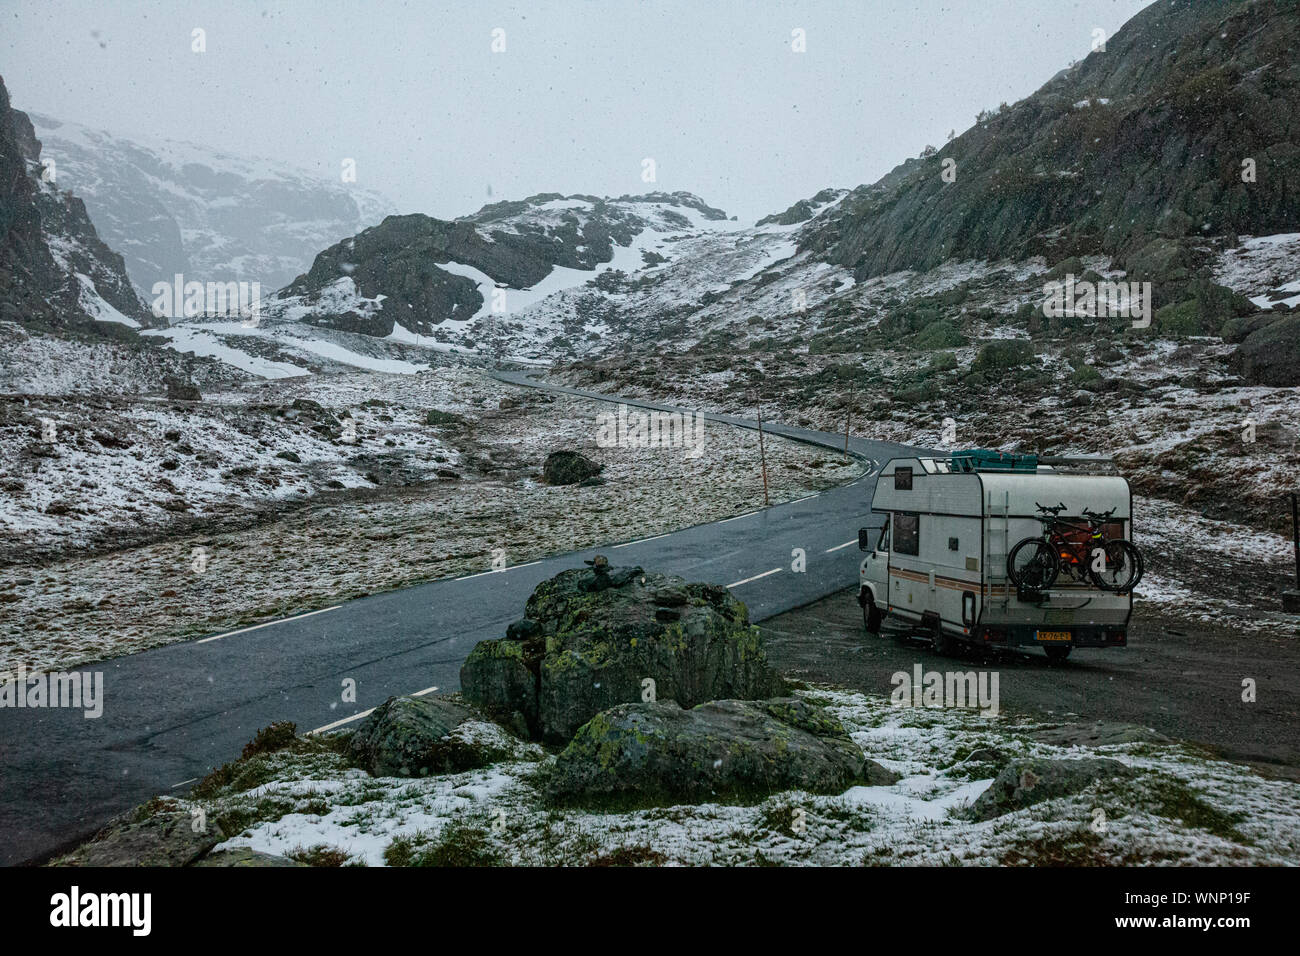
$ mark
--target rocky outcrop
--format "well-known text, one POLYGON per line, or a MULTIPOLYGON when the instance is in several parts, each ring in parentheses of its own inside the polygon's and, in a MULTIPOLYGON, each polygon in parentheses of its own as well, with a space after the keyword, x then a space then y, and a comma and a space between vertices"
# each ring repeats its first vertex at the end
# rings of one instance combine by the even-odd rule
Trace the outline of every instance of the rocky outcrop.
POLYGON ((309 271, 297 278, 279 293, 271 311, 289 309, 310 314, 312 324, 378 336, 391 335, 395 323, 413 333, 432 334, 443 322, 465 322, 480 315, 489 289, 503 288, 508 309, 511 290, 531 289, 558 267, 592 272, 613 259, 617 247, 628 247, 643 230, 686 229, 693 224, 688 211, 706 219, 724 219, 726 215, 687 193, 654 193, 615 199, 542 193, 524 200, 491 204, 473 215, 449 221, 418 214, 386 217, 382 222, 318 253, 309 271))
POLYGON ((857 783, 892 784, 899 777, 865 757, 833 716, 800 698, 782 698, 765 701, 718 700, 684 710, 672 701, 625 704, 601 713, 585 724, 558 758, 544 786, 549 800, 563 804, 662 804, 719 800, 755 801, 775 792, 794 789, 815 793, 837 793, 857 783))
POLYGON ((848 190, 828 188, 819 192, 809 199, 799 200, 781 213, 767 216, 758 220, 755 225, 759 227, 770 224, 781 225, 792 225, 808 221, 819 211, 847 194, 848 190))
POLYGON ((1131 778, 1135 771, 1118 761, 1107 758, 1088 758, 1077 760, 1055 760, 1040 758, 1016 758, 1002 768, 988 789, 975 800, 969 811, 974 820, 988 820, 1048 800, 1079 792, 1100 781, 1131 778))
POLYGON ((121 258, 100 241, 80 199, 41 179, 41 146, 26 115, 11 107, 7 90, 0 78, 0 320, 14 321, 29 330, 64 331, 75 328, 82 333, 115 338, 132 337, 120 318, 143 325, 151 324, 150 316, 127 279, 121 258), (96 321, 111 316, 120 321, 112 322, 96 321))
POLYGON ((173 803, 170 807, 156 807, 146 804, 110 823, 90 841, 69 854, 55 861, 53 865, 88 867, 147 866, 175 867, 191 865, 226 838, 216 823, 195 816, 173 803))
POLYGON ((672 700, 684 708, 723 698, 760 699, 778 695, 783 684, 768 664, 757 629, 749 625, 746 607, 721 586, 697 583, 635 567, 611 568, 598 557, 590 568, 565 571, 537 587, 527 602, 523 619, 511 625, 504 639, 481 642, 472 650, 460 672, 464 698, 497 719, 536 738, 566 743, 579 728, 599 712, 619 704, 647 700, 672 700))

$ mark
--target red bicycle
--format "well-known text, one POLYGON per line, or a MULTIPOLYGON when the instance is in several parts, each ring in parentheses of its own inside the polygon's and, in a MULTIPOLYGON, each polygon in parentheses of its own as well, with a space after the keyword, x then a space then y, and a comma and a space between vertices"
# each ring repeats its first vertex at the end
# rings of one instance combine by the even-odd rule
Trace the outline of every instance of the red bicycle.
POLYGON ((1077 582, 1090 582, 1104 590, 1123 593, 1133 590, 1144 571, 1140 550, 1128 540, 1118 537, 1107 537, 1106 530, 1115 509, 1102 513, 1084 509, 1085 523, 1059 517, 1066 505, 1046 506, 1036 503, 1043 526, 1042 537, 1028 537, 1017 543, 1008 556, 1007 563, 1008 576, 1019 587, 1031 590, 1043 590, 1050 587, 1063 573, 1077 582))

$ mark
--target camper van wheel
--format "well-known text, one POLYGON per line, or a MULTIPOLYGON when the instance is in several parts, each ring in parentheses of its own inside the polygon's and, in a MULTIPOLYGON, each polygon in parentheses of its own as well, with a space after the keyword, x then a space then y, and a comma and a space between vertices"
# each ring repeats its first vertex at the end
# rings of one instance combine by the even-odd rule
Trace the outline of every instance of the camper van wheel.
POLYGON ((1060 647, 1051 646, 1043 648, 1050 664, 1055 664, 1063 662, 1070 655, 1071 647, 1067 646, 1060 647))
POLYGON ((868 594, 862 604, 864 619, 864 626, 869 633, 878 635, 880 631, 882 622, 882 617, 881 613, 871 597, 868 594))

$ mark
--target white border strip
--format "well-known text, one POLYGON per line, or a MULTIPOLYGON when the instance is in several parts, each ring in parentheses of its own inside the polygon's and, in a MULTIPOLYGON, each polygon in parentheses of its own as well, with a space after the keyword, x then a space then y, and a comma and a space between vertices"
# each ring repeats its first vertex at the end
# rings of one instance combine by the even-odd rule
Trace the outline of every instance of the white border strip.
POLYGON ((240 629, 222 634, 201 639, 194 643, 202 644, 232 636, 253 631, 275 625, 302 619, 319 614, 338 609, 344 605, 334 606, 298 615, 240 629))
POLYGON ((782 570, 781 566, 751 577, 727 585, 728 588, 732 588, 755 581, 779 572, 782 570))

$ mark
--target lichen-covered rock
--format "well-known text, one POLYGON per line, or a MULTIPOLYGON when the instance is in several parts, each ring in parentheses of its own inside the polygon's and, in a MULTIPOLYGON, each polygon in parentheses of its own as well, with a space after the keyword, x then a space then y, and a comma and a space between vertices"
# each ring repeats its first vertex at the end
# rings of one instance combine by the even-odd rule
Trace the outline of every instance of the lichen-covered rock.
POLYGON ((154 866, 175 867, 190 865, 227 838, 220 827, 210 820, 194 815, 172 801, 162 806, 145 804, 113 820, 90 841, 53 863, 57 866, 100 867, 154 866))
POLYGON ((464 699, 505 723, 524 723, 533 737, 559 743, 567 742, 577 729, 598 713, 618 704, 648 700, 671 700, 686 708, 721 698, 762 699, 782 693, 783 683, 768 665, 758 631, 748 623, 748 609, 721 586, 687 582, 678 577, 645 572, 639 567, 611 568, 597 559, 592 568, 566 571, 539 585, 527 601, 524 619, 510 626, 505 639, 481 642, 470 653, 460 673, 464 699))
POLYGON ((1136 772, 1118 761, 1107 758, 1088 758, 1077 760, 1055 760, 1040 758, 1016 758, 1003 767, 988 789, 975 800, 970 809, 971 816, 977 820, 987 820, 1043 801, 1076 793, 1101 780, 1128 778, 1136 772))
POLYGON ((413 697, 391 697, 362 722, 349 742, 350 757, 373 775, 411 777, 468 770, 515 756, 510 739, 502 732, 482 733, 483 724, 471 708, 442 696, 413 697))
POLYGON ((544 785, 547 798, 558 804, 665 804, 714 800, 754 801, 776 792, 793 789, 817 793, 838 793, 859 782, 892 783, 898 778, 865 758, 834 717, 800 698, 785 698, 767 701, 718 700, 684 710, 672 702, 624 704, 598 714, 580 729, 567 748, 560 754, 544 785), (872 764, 870 778, 863 773, 867 764, 872 764))

